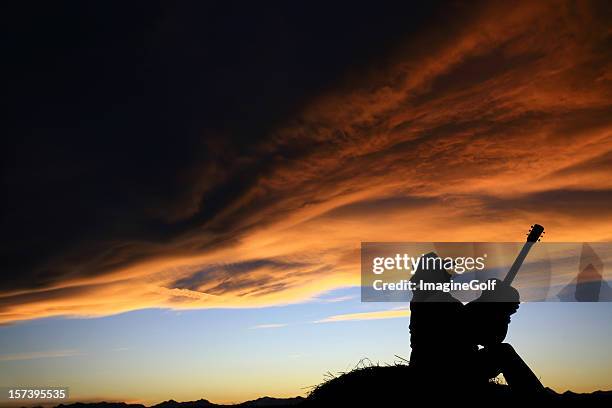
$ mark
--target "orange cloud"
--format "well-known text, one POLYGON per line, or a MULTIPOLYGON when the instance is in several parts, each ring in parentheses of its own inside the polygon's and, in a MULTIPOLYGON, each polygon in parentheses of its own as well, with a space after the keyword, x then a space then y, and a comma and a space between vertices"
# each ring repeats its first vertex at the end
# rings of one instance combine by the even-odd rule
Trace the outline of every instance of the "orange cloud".
MULTIPOLYGON (((607 205, 612 195, 610 156, 612 152, 612 62, 608 47, 609 27, 591 3, 539 2, 488 6, 450 24, 446 36, 436 27, 406 40, 386 68, 354 73, 347 81, 311 102, 303 111, 272 132, 270 140, 258 146, 252 157, 239 158, 248 162, 271 156, 270 168, 258 175, 250 188, 209 219, 194 222, 195 226, 168 242, 107 242, 57 255, 40 268, 62 271, 61 277, 34 289, 7 290, 0 294, 0 323, 56 315, 95 316, 149 307, 187 308, 260 306, 308 300, 325 290, 358 284, 359 259, 358 250, 361 241, 504 241, 521 239, 527 226, 536 221, 547 226, 547 236, 558 241, 611 240, 612 213, 607 205)), ((195 185, 180 210, 168 208, 167 221, 188 220, 196 207, 213 199, 209 189, 227 179, 220 169, 205 167, 185 178, 195 185)))
POLYGON ((349 321, 364 320, 376 320, 380 319, 403 318, 410 316, 410 311, 406 308, 399 308, 397 309, 385 310, 381 311, 369 312, 364 312, 345 314, 330 316, 324 319, 318 321, 315 323, 325 323, 349 321))

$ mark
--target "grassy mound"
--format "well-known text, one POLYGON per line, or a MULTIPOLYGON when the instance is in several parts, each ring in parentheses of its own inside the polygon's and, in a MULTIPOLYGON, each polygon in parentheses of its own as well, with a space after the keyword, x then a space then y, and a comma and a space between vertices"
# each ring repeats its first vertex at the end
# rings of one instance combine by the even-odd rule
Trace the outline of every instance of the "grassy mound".
POLYGON ((361 361, 353 370, 335 375, 328 373, 325 382, 313 387, 303 405, 307 407, 350 406, 403 407, 425 403, 434 405, 449 404, 460 406, 514 407, 529 405, 533 406, 586 407, 612 407, 612 391, 599 391, 587 394, 576 394, 569 391, 559 395, 550 389, 536 401, 535 399, 516 396, 507 385, 498 381, 492 381, 478 385, 459 387, 455 379, 442 375, 432 383, 425 384, 419 381, 405 362, 384 366, 370 363, 367 359, 361 361))
POLYGON ((406 387, 408 385, 410 377, 410 370, 407 364, 398 364, 386 366, 381 366, 377 364, 365 364, 361 363, 352 370, 335 376, 328 372, 327 378, 324 382, 314 387, 310 392, 308 396, 308 400, 319 402, 328 402, 335 401, 339 398, 343 400, 352 399, 363 400, 370 392, 389 391, 394 387, 402 384, 406 387))
POLYGON ((312 406, 364 405, 392 407, 397 406, 405 406, 408 401, 427 400, 434 402, 457 401, 470 402, 482 401, 493 402, 498 406, 505 406, 514 399, 508 387, 495 381, 487 383, 469 390, 454 388, 452 379, 441 376, 435 384, 421 384, 414 376, 410 368, 405 362, 388 365, 373 364, 366 360, 362 360, 353 370, 335 375, 328 373, 326 381, 312 388, 306 402, 312 406))

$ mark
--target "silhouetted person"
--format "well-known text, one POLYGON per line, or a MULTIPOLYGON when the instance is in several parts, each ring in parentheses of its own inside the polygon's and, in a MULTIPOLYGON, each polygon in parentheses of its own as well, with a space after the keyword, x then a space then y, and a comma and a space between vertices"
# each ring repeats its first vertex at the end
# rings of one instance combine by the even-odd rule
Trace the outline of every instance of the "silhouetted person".
MULTIPOLYGON (((439 380, 449 381, 459 389, 473 389, 487 384, 488 380, 502 373, 512 391, 518 395, 538 396, 543 394, 544 388, 538 379, 509 343, 503 343, 511 317, 519 308, 519 294, 512 286, 503 287, 498 280, 496 289, 465 305, 456 299, 449 292, 435 291, 415 290, 410 304, 411 314, 410 327, 412 351, 409 364, 420 384, 439 384, 439 380)), ((450 275, 443 269, 418 270, 411 280, 417 284, 421 281, 436 283, 450 282, 450 275)), ((437 257, 436 253, 429 253, 424 257, 437 257)))

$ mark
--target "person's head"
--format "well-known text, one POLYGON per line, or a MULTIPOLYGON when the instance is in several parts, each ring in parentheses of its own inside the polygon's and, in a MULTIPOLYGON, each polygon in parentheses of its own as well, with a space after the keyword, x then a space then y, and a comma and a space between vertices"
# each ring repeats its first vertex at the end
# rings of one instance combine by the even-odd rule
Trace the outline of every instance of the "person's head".
POLYGON ((413 296, 413 300, 421 300, 441 291, 421 290, 418 286, 420 282, 431 283, 445 283, 450 282, 451 276, 443 266, 441 260, 436 253, 432 252, 423 255, 418 269, 415 272, 410 281, 417 283, 417 289, 414 290, 413 296))

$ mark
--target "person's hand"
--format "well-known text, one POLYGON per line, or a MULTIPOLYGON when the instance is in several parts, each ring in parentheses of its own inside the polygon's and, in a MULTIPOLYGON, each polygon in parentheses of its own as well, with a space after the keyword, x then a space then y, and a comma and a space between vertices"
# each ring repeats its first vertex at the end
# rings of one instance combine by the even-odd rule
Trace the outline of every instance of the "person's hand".
POLYGON ((497 279, 493 279, 496 283, 495 288, 491 294, 491 298, 489 301, 497 303, 496 308, 499 312, 507 315, 509 321, 509 316, 513 314, 518 310, 520 303, 520 293, 513 287, 508 285, 504 285, 503 282, 497 279))
POLYGON ((493 292, 494 300, 495 301, 513 303, 520 303, 520 295, 518 291, 514 287, 507 285, 503 284, 503 282, 498 279, 492 279, 492 281, 496 281, 495 288, 493 292))

